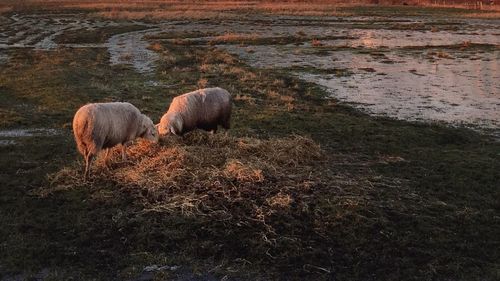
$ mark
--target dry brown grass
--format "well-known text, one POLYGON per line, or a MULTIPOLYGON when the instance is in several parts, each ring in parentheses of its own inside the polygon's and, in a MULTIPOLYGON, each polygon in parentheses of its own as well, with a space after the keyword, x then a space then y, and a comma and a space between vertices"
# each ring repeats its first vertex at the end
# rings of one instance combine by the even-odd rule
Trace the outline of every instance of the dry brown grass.
POLYGON ((280 98, 281 94, 280 96, 280 93, 274 90, 270 90, 267 92, 267 96, 272 99, 276 99, 280 98))
POLYGON ((149 50, 150 49, 154 51, 160 52, 163 48, 163 47, 160 43, 156 42, 154 43, 153 43, 149 46, 149 50))
POLYGON ((11 11, 12 9, 12 7, 6 6, 4 7, 0 6, 0 14, 6 13, 11 11))
POLYGON ((431 58, 433 57, 449 59, 453 58, 449 53, 442 50, 437 50, 439 51, 431 51, 427 53, 427 56, 431 58))
POLYGON ((262 12, 270 13, 274 14, 297 15, 322 16, 349 16, 349 13, 342 12, 337 9, 340 7, 346 6, 346 4, 342 3, 344 1, 325 1, 321 3, 299 2, 286 3, 280 2, 262 3, 255 8, 262 12))
POLYGON ((474 18, 493 19, 499 19, 500 17, 500 11, 497 11, 493 10, 492 12, 484 13, 473 13, 465 14, 464 17, 470 18, 474 18))
POLYGON ((119 56, 120 60, 123 60, 128 61, 132 60, 133 56, 132 53, 125 53, 119 56))
POLYGON ((254 33, 250 34, 244 33, 229 33, 231 32, 214 37, 210 42, 210 44, 228 43, 232 43, 246 41, 256 40, 259 36, 260 35, 254 33))
MULTIPOLYGON (((302 136, 293 136, 282 138, 261 139, 246 137, 239 138, 224 134, 217 134, 213 135, 200 131, 195 131, 181 138, 171 137, 164 139, 157 145, 142 140, 128 149, 128 163, 122 163, 118 149, 112 150, 108 168, 103 159, 98 158, 94 166, 95 181, 104 180, 110 180, 123 186, 133 186, 137 185, 147 189, 167 188, 181 188, 182 186, 202 184, 206 186, 212 186, 216 183, 226 182, 229 186, 250 183, 261 183, 268 180, 292 176, 308 175, 311 167, 315 162, 323 158, 321 147, 310 139, 302 136)), ((64 178, 73 180, 78 177, 79 169, 70 170, 66 169, 52 176, 53 187, 64 183, 64 178)), ((82 181, 78 180, 80 184, 86 184, 82 181)))
MULTIPOLYGON (((25 10, 61 10, 76 9, 92 11, 94 16, 115 19, 126 19, 130 20, 145 19, 155 20, 164 19, 198 19, 231 18, 238 17, 237 13, 246 12, 258 12, 275 14, 294 15, 327 16, 348 16, 352 14, 338 8, 360 5, 373 5, 373 1, 367 0, 359 0, 355 1, 339 0, 328 1, 324 0, 306 1, 256 1, 243 0, 239 1, 180 1, 168 0, 164 1, 144 0, 107 0, 103 1, 89 0, 25 0, 21 1, 5 0, 0 5, 0 13, 12 10, 20 11, 25 10)), ((426 7, 449 7, 471 9, 479 8, 473 5, 457 4, 435 5, 428 1, 407 1, 403 2, 426 7)), ((490 18, 497 18, 499 13, 478 13, 466 15, 471 17, 490 18)), ((483 5, 481 10, 498 11, 500 6, 483 5)), ((382 1, 378 4, 385 5, 397 5, 398 1, 382 1)), ((399 1, 400 6, 403 1, 399 1)))
POLYGON ((255 105, 256 104, 255 100, 256 100, 255 98, 249 95, 237 94, 236 95, 233 99, 235 101, 243 102, 251 105, 255 105))

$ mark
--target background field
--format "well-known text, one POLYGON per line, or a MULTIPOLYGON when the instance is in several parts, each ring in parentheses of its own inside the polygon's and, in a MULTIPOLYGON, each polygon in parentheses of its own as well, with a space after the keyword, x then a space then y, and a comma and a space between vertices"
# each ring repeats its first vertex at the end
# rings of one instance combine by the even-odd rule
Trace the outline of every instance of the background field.
MULTIPOLYGON (((347 21, 356 16, 383 18, 408 17, 434 22, 437 17, 497 19, 497 12, 441 8, 395 6, 367 7, 325 3, 225 2, 189 4, 159 1, 102 2, 84 1, 16 1, 15 5, 2 1, 1 31, 20 45, 3 49, 0 55, 0 278, 7 280, 21 278, 95 280, 380 280, 496 280, 500 277, 500 190, 498 184, 500 165, 500 145, 494 137, 461 127, 403 121, 371 116, 331 99, 323 88, 295 77, 290 70, 256 68, 218 45, 235 44, 244 48, 262 44, 315 44, 307 34, 275 39, 251 34, 204 34, 202 29, 183 32, 168 31, 147 38, 148 49, 159 57, 150 70, 142 72, 128 63, 110 64, 111 55, 106 42, 115 35, 154 27, 161 21, 189 19, 198 24, 223 24, 226 19, 253 25, 279 21, 279 16, 305 15, 302 25, 319 25, 317 16, 336 15, 347 21), (81 181, 81 157, 76 152, 71 129, 72 115, 86 102, 130 101, 157 122, 174 96, 209 85, 227 88, 234 96, 235 108, 231 131, 212 136, 200 131, 156 145, 139 142, 129 150, 130 161, 123 163, 115 152, 107 169, 99 158, 91 182, 81 181), (38 49, 30 43, 40 41, 19 23, 33 16, 38 25, 46 17, 48 26, 59 19, 76 25, 55 35, 56 48, 38 49), (93 29, 83 28, 85 24, 107 23, 93 29), (189 40, 211 36, 211 40, 189 40)), ((489 53, 498 50, 493 46, 468 46, 468 51, 489 53)), ((330 69, 335 76, 348 77, 350 69, 330 69)), ((132 54, 120 57, 124 63, 133 59, 132 54)), ((316 52, 325 52, 318 39, 316 52)), ((431 25, 416 26, 431 30, 431 25)))

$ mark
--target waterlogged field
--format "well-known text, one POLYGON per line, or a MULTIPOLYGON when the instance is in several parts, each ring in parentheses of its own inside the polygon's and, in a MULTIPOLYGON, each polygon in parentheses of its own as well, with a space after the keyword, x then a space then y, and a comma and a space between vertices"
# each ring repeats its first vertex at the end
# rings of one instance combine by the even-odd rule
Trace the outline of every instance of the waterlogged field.
MULTIPOLYGON (((32 48, 40 50, 51 50, 59 47, 74 48, 108 48, 111 64, 130 64, 141 73, 152 71, 160 57, 154 50, 147 49, 151 42, 174 42, 181 39, 197 45, 214 46, 236 55, 252 67, 286 71, 302 79, 325 87, 332 97, 372 114, 414 121, 439 122, 482 129, 497 135, 500 121, 500 84, 498 80, 498 61, 500 53, 498 28, 500 24, 498 19, 469 19, 422 17, 415 18, 401 17, 348 17, 257 16, 217 21, 190 22, 175 20, 154 24, 135 21, 131 23, 118 23, 111 21, 74 18, 70 15, 48 18, 40 15, 22 16, 15 15, 10 17, 0 42, 0 49, 21 48, 32 48), (113 30, 124 32, 104 40, 98 30, 94 36, 102 38, 78 39, 78 32, 91 33, 95 29, 113 30), (178 34, 189 34, 188 38, 180 38, 178 34)), ((2 52, 2 61, 8 61, 8 55, 2 52)))
POLYGON ((4 12, 0 18, 0 280, 38 279, 159 280, 431 280, 497 280, 500 276, 500 223, 499 219, 500 123, 500 19, 493 17, 469 18, 466 11, 411 8, 348 8, 329 16, 231 11, 224 16, 155 18, 132 18, 73 9, 44 13, 29 10, 4 12), (128 162, 123 162, 115 150, 108 166, 98 158, 91 182, 81 179, 81 161, 72 139, 71 122, 74 111, 87 102, 130 101, 157 122, 174 96, 202 87, 221 86, 233 94, 235 106, 231 130, 214 136, 197 131, 182 138, 172 138, 155 145, 139 141, 130 149, 128 162))

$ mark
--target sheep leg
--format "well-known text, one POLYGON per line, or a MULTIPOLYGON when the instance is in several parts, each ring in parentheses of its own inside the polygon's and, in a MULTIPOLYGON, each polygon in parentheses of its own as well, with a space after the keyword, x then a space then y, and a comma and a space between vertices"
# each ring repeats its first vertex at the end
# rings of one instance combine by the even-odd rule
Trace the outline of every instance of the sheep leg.
POLYGON ((230 106, 229 109, 225 114, 224 114, 221 126, 226 130, 229 130, 230 128, 231 112, 232 110, 230 106))
POLYGON ((127 161, 126 148, 127 150, 128 142, 124 143, 123 142, 121 149, 122 160, 123 162, 127 161))
POLYGON ((104 157, 106 167, 110 166, 109 165, 109 156, 111 148, 107 148, 105 152, 105 159, 104 157))
POLYGON ((90 176, 90 168, 92 161, 94 157, 94 155, 90 152, 89 151, 85 157, 85 163, 84 180, 87 180, 90 176))
POLYGON ((227 115, 222 123, 222 127, 226 130, 229 130, 230 128, 230 114, 228 117, 227 115))

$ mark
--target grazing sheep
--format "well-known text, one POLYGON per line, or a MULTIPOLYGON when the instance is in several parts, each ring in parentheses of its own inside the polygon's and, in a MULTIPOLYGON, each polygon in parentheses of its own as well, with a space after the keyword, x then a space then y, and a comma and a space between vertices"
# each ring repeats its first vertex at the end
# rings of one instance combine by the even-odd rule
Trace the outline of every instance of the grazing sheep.
POLYGON ((176 135, 182 135, 185 133, 198 128, 215 133, 219 124, 226 130, 230 128, 230 119, 232 108, 231 96, 228 91, 218 87, 214 88, 210 88, 202 89, 181 95, 174 98, 166 114, 163 115, 160 122, 157 126, 159 134, 162 136, 172 133, 176 135))
POLYGON ((129 103, 117 102, 111 103, 96 103, 88 104, 80 108, 76 113, 73 120, 73 130, 76 143, 79 151, 83 156, 85 160, 85 167, 84 178, 90 175, 90 165, 93 159, 102 149, 111 148, 122 143, 122 159, 126 160, 126 147, 130 142, 139 137, 147 139, 154 142, 158 142, 158 136, 156 128, 150 118, 140 112, 136 107, 129 103))

